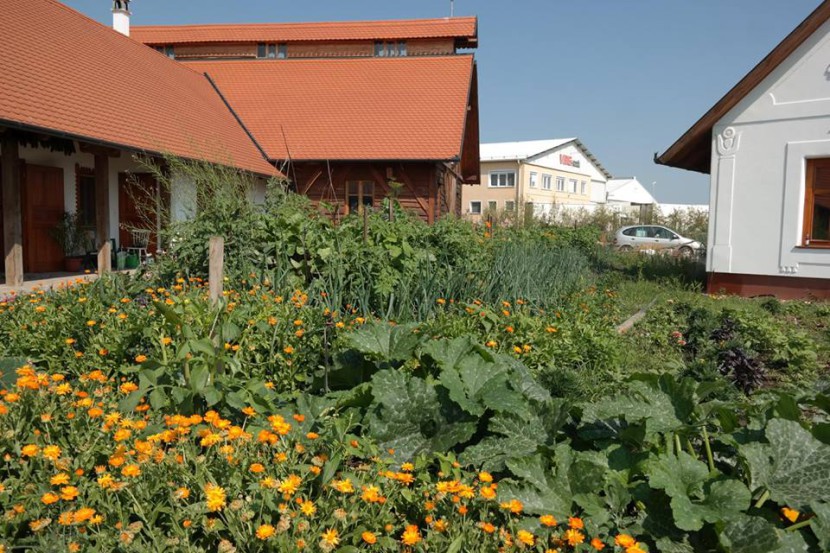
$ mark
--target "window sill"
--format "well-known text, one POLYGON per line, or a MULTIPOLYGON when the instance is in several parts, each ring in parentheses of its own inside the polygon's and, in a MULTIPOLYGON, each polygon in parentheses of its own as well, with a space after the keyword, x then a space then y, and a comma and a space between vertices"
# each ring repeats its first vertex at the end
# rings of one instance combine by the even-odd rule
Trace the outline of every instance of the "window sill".
POLYGON ((796 246, 796 249, 801 250, 826 250, 830 249, 830 243, 825 244, 820 244, 800 245, 796 246))

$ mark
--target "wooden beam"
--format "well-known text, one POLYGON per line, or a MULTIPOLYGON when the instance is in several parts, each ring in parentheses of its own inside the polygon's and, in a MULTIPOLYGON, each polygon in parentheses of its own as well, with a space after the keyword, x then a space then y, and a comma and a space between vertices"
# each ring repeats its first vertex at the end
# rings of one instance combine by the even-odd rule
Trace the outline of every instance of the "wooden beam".
POLYGON ((2 135, 2 178, 3 230, 6 284, 10 286, 19 286, 23 284, 24 275, 23 262, 23 239, 21 189, 19 147, 14 133, 7 132, 2 135))
POLYGON ((209 295, 211 304, 214 306, 218 305, 223 295, 224 271, 223 272, 224 258, 224 238, 220 236, 212 236, 209 240, 209 295))
POLYGON ((98 153, 95 157, 95 165, 94 169, 95 181, 96 223, 96 235, 98 254, 98 274, 101 275, 111 271, 110 213, 109 190, 109 157, 98 153))
POLYGON ((117 158, 121 156, 121 151, 117 149, 80 142, 79 145, 81 152, 96 155, 100 155, 117 158))
POLYGON ((436 188, 436 177, 434 168, 431 168, 429 174, 429 196, 428 203, 429 207, 428 218, 428 223, 433 224, 435 220, 436 202, 437 191, 436 188))
POLYGON ((321 170, 316 171, 303 187, 301 194, 306 195, 310 189, 323 174, 322 168, 321 170))
POLYGON ((402 163, 399 166, 400 170, 400 174, 401 180, 404 184, 412 193, 414 197, 419 204, 423 211, 429 215, 429 206, 417 192, 402 163))

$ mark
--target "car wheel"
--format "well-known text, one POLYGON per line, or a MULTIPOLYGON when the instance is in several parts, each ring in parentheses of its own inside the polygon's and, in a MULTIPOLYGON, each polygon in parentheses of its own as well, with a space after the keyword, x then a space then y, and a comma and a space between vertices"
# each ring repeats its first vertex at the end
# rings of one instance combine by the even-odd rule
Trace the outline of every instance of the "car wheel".
POLYGON ((624 252, 628 252, 632 251, 632 247, 629 245, 624 245, 619 247, 619 251, 624 252))
POLYGON ((694 252, 693 252, 692 248, 688 247, 689 246, 685 246, 680 248, 679 252, 679 256, 685 258, 690 258, 692 257, 694 252))

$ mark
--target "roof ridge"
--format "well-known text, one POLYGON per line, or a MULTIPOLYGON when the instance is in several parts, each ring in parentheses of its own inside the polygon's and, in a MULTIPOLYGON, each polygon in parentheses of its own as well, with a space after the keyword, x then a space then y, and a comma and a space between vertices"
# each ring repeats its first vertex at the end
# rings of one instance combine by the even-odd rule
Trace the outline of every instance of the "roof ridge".
POLYGON ((195 29, 208 28, 212 29, 223 28, 247 28, 281 26, 336 26, 365 24, 370 25, 396 23, 427 23, 473 21, 477 21, 477 16, 458 16, 456 17, 430 18, 359 20, 287 22, 263 22, 241 23, 214 23, 192 24, 175 24, 135 25, 131 28, 145 31, 159 29, 195 29))

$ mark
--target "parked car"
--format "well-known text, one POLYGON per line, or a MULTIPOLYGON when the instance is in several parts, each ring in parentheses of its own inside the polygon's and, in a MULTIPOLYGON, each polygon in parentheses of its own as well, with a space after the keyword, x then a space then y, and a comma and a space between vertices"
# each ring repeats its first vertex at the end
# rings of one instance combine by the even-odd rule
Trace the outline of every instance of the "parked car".
POLYGON ((653 250, 657 251, 668 249, 676 250, 677 254, 688 257, 701 251, 705 247, 700 242, 682 236, 678 233, 668 228, 657 225, 634 225, 623 227, 618 230, 614 239, 614 244, 620 251, 643 250, 653 250))

